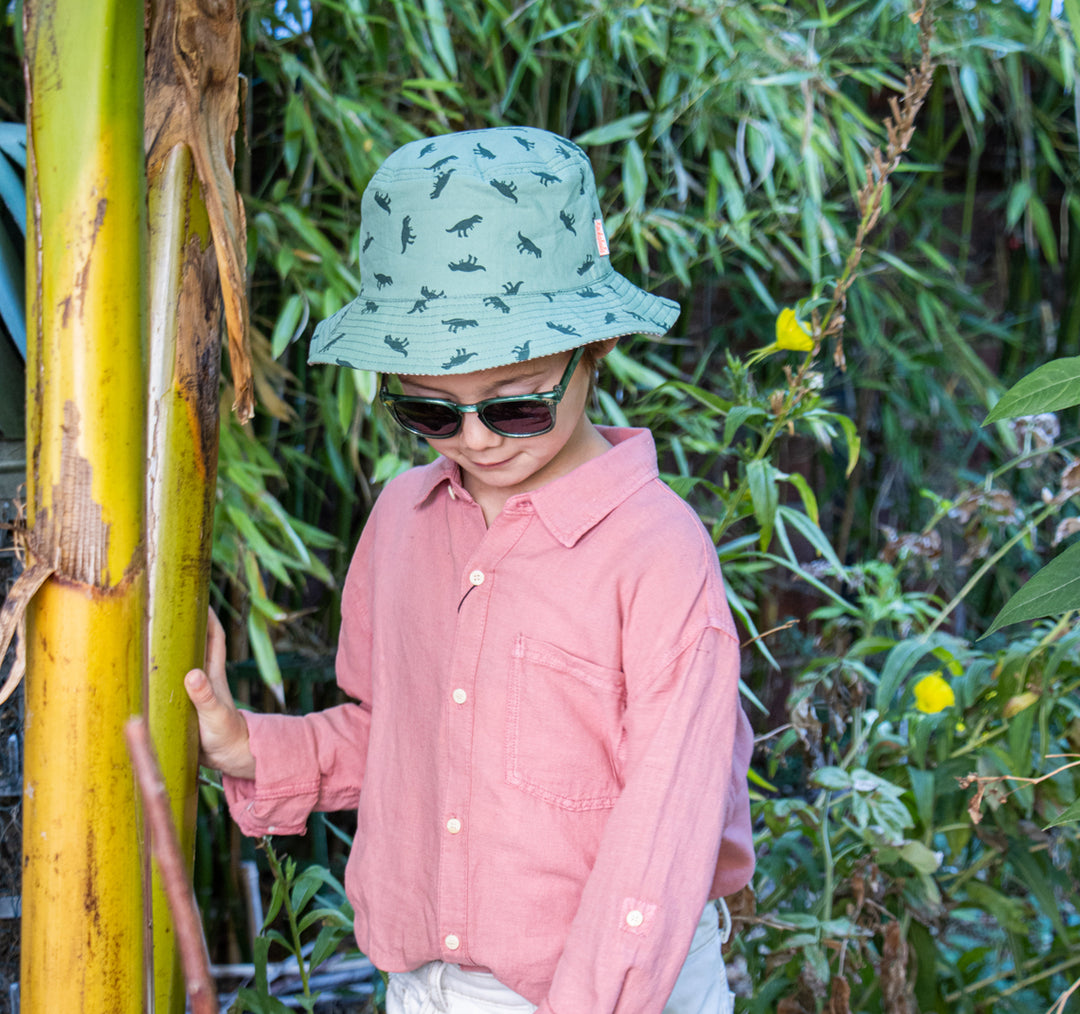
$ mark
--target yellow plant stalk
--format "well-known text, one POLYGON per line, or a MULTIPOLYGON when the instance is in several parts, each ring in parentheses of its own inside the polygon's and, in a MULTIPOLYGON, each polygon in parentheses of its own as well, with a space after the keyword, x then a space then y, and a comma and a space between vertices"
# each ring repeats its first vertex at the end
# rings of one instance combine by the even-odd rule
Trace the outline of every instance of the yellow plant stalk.
MULTIPOLYGON (((217 456, 220 298, 209 226, 189 150, 177 145, 161 166, 151 167, 147 180, 150 230, 150 371, 149 440, 151 449, 147 494, 149 602, 148 617, 149 676, 148 711, 151 736, 160 761, 182 852, 189 870, 193 858, 197 803, 197 726, 181 681, 188 670, 202 664, 209 592, 210 557, 217 456)), ((185 992, 172 919, 157 867, 152 878, 154 995, 156 1014, 184 1012, 185 992)))
MULTIPOLYGON (((190 870, 193 858, 197 803, 197 727, 181 681, 188 670, 203 663, 217 467, 220 344, 223 295, 232 338, 233 369, 240 412, 250 416, 251 402, 244 293, 244 215, 232 184, 233 142, 239 111, 239 23, 234 2, 209 7, 187 0, 151 3, 145 93, 149 221, 150 337, 149 437, 151 454, 148 474, 149 670, 148 707, 150 733, 159 757, 184 864, 190 870)), ((184 1014, 185 990, 174 924, 158 868, 152 874, 153 949, 152 990, 156 1014, 184 1014)))
POLYGON ((21 1000, 23 1014, 63 1011, 117 1014, 144 1010, 143 936, 144 926, 137 799, 123 736, 124 722, 143 707, 145 575, 143 524, 145 469, 144 239, 145 233, 142 127, 143 8, 137 0, 26 0, 28 187, 28 467, 26 545, 30 566, 43 562, 56 569, 27 607, 21 1000))

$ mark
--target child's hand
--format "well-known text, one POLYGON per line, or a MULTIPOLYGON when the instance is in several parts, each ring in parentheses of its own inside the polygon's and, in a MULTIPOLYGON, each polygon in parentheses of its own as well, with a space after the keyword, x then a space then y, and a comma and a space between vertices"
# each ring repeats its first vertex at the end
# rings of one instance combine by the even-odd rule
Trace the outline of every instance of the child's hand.
POLYGON ((253 779, 255 775, 255 762, 249 748, 247 726, 236 707, 227 683, 225 671, 225 637, 223 626, 211 610, 208 621, 205 670, 193 669, 184 677, 185 688, 197 712, 200 742, 200 762, 233 777, 253 779))

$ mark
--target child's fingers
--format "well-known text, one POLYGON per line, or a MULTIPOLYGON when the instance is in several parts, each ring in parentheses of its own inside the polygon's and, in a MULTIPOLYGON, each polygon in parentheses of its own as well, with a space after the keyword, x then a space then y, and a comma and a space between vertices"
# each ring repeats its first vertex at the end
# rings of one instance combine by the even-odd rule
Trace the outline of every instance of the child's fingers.
POLYGON ((208 616, 205 663, 206 669, 210 674, 219 669, 223 672, 226 654, 225 633, 222 624, 214 612, 210 609, 208 616))
POLYGON ((233 700, 226 676, 226 646, 224 629, 216 615, 211 610, 208 615, 207 636, 205 653, 204 672, 218 701, 225 706, 231 706, 233 700))

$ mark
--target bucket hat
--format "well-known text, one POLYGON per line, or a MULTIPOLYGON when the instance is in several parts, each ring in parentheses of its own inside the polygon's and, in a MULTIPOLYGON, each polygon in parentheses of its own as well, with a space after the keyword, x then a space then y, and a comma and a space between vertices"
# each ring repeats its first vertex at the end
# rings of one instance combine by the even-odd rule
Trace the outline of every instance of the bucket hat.
POLYGON ((370 180, 361 200, 360 294, 316 328, 308 360, 382 372, 431 375, 473 372, 562 352, 595 341, 630 334, 663 334, 675 323, 679 304, 643 291, 612 269, 590 162, 583 149, 559 135, 535 128, 499 127, 412 141, 391 154, 370 180))

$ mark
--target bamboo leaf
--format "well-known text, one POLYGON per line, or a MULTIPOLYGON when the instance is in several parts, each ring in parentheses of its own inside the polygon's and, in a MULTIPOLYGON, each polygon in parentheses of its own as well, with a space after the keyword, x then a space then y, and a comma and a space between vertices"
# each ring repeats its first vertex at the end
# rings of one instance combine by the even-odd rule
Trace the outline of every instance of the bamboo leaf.
POLYGON ((1003 419, 1056 411, 1080 404, 1080 357, 1070 357, 1052 361, 1033 371, 1004 393, 983 421, 984 425, 1003 419))
POLYGON ((309 308, 306 300, 300 294, 294 294, 287 299, 277 320, 272 334, 271 347, 271 354, 274 359, 278 359, 289 345, 293 341, 301 334, 306 327, 309 313, 309 308))
POLYGON ((644 155, 636 139, 632 139, 625 145, 622 174, 624 202, 631 211, 640 214, 644 209, 646 189, 648 181, 644 155))
POLYGON ((283 707, 284 696, 281 672, 265 618, 253 609, 249 612, 247 625, 250 642, 259 673, 264 683, 271 691, 283 707))
POLYGON ((588 131, 574 138, 575 142, 583 147, 605 145, 634 138, 644 130, 648 123, 650 114, 646 112, 639 112, 621 118, 588 131))
POLYGON ((1045 203, 1038 196, 1032 195, 1027 208, 1028 212, 1031 217, 1032 226, 1041 248, 1043 255, 1051 267, 1056 267, 1058 263, 1058 250, 1055 230, 1045 203))
POLYGON ((446 12, 441 0, 424 0, 424 7, 428 20, 429 31, 434 49, 448 76, 456 79, 458 72, 458 67, 450 34, 447 24, 446 12))

